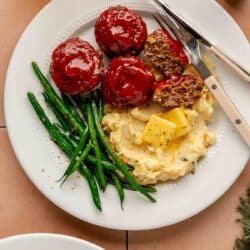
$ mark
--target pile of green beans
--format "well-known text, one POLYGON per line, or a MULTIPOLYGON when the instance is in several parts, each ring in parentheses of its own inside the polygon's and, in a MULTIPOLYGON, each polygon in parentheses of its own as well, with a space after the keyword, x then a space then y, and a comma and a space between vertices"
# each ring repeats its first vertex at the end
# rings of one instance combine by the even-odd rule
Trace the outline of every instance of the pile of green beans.
POLYGON ((76 171, 80 172, 87 180, 92 196, 93 201, 98 210, 102 210, 100 195, 100 190, 105 191, 107 184, 111 184, 116 188, 121 204, 122 209, 125 196, 124 189, 138 191, 152 202, 156 202, 151 193, 157 192, 154 188, 146 186, 141 186, 136 180, 132 172, 133 167, 125 164, 121 161, 114 149, 113 149, 102 128, 101 124, 104 113, 104 106, 102 98, 98 91, 90 98, 83 101, 80 96, 68 96, 63 93, 60 97, 41 71, 37 63, 32 62, 32 67, 44 90, 43 95, 45 101, 48 107, 54 114, 56 121, 52 122, 49 118, 33 93, 29 92, 27 94, 29 100, 38 117, 48 132, 52 141, 54 141, 59 147, 70 159, 69 165, 60 179, 61 185, 76 171))

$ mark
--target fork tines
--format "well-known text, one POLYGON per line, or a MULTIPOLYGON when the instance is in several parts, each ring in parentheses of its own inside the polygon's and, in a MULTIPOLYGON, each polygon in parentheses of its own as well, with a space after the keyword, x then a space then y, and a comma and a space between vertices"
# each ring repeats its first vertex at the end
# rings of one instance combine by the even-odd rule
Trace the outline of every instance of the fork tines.
POLYGON ((171 24, 163 17, 164 16, 158 13, 154 14, 153 15, 153 16, 156 21, 163 30, 167 31, 171 31, 171 34, 175 36, 176 37, 177 37, 176 32, 177 27, 173 27, 173 24, 171 24))
POLYGON ((166 23, 163 18, 161 14, 157 13, 155 14, 153 14, 154 19, 155 19, 161 28, 166 30, 169 29, 168 25, 166 23))

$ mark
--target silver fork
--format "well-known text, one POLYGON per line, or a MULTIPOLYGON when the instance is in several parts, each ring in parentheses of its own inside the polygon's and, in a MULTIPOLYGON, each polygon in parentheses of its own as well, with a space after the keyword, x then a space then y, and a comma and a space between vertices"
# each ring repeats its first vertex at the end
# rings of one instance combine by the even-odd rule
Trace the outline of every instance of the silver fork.
POLYGON ((221 86, 201 58, 200 49, 200 45, 197 39, 189 32, 182 25, 167 14, 162 15, 158 13, 154 15, 154 17, 162 29, 166 30, 170 29, 176 37, 176 38, 182 42, 188 53, 190 57, 191 62, 193 65, 204 79, 205 84, 214 96, 217 101, 234 126, 245 141, 249 147, 250 145, 250 130, 249 126, 242 116, 239 111, 232 102, 221 86))
POLYGON ((213 44, 201 34, 201 32, 195 28, 189 23, 187 23, 183 17, 178 13, 171 8, 164 0, 154 0, 154 2, 162 7, 167 14, 179 23, 197 39, 203 43, 209 50, 225 63, 233 70, 243 79, 249 83, 250 83, 250 72, 237 62, 224 53, 224 52, 213 44))

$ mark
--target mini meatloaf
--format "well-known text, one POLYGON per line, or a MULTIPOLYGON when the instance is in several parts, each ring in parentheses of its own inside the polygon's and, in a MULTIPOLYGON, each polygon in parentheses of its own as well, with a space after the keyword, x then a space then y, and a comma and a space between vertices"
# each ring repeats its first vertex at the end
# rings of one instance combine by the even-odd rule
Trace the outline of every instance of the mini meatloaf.
POLYGON ((147 37, 147 29, 146 24, 142 18, 135 12, 125 7, 119 6, 115 6, 107 9, 100 15, 95 25, 95 34, 96 40, 98 44, 101 49, 107 56, 112 57, 123 55, 130 55, 139 54, 143 48, 147 37))
POLYGON ((181 106, 188 107, 192 105, 200 98, 202 94, 202 90, 204 86, 204 81, 200 77, 196 76, 186 75, 180 76, 174 76, 168 79, 160 81, 156 83, 155 91, 153 96, 153 100, 158 103, 163 107, 169 110, 181 106))
POLYGON ((158 69, 167 76, 175 75, 179 75, 183 73, 185 65, 189 63, 189 60, 186 54, 180 41, 173 39, 171 35, 165 31, 159 29, 148 36, 144 49, 144 53, 146 61, 151 64, 158 69))

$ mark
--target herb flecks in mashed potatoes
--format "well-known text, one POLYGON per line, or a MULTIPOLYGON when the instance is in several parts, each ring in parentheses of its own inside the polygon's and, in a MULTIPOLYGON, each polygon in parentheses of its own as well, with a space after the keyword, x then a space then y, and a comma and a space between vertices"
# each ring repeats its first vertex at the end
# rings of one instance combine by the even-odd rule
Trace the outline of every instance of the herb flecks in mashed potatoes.
POLYGON ((189 109, 184 109, 185 115, 191 127, 191 131, 185 136, 174 140, 165 148, 145 144, 142 140, 142 134, 149 120, 152 115, 162 115, 165 111, 160 106, 154 103, 142 107, 138 107, 125 110, 119 110, 108 107, 103 120, 103 125, 113 146, 123 161, 134 166, 133 172, 137 179, 142 184, 152 184, 169 180, 175 180, 193 171, 196 167, 196 163, 199 159, 207 154, 208 147, 215 142, 215 135, 208 129, 207 124, 211 121, 213 112, 213 98, 207 89, 203 88, 202 97, 189 109))

